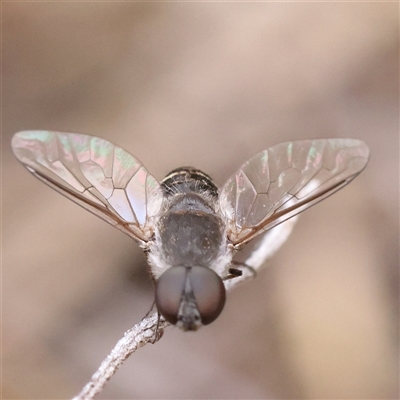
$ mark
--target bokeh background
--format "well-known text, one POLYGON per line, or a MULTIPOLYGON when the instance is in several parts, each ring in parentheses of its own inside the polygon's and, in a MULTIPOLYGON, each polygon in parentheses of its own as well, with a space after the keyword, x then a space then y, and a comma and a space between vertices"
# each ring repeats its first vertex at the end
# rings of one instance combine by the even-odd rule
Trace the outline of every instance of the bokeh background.
POLYGON ((399 4, 391 2, 287 3, 3 2, 2 7, 3 62, 2 79, 3 208, 2 221, 3 266, 2 279, 3 296, 2 315, 3 347, 2 398, 68 398, 78 393, 119 338, 147 312, 154 296, 141 251, 132 240, 34 179, 14 158, 9 145, 13 132, 26 129, 45 129, 93 134, 110 140, 131 152, 159 179, 175 167, 191 164, 206 171, 221 185, 245 160, 265 148, 283 141, 308 138, 353 137, 367 141, 372 153, 368 168, 348 187, 302 215, 290 239, 258 278, 231 293, 222 316, 213 324, 192 335, 170 327, 160 342, 136 352, 111 380, 99 398, 227 398, 397 399, 399 395, 398 279, 399 65, 399 4))

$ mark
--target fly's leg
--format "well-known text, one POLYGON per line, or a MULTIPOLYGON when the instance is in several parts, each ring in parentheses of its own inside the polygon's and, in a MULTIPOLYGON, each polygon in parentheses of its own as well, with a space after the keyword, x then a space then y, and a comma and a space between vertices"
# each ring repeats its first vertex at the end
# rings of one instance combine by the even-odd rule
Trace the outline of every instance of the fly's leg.
MULTIPOLYGON (((257 274, 256 270, 254 268, 243 262, 234 261, 234 260, 230 263, 233 265, 238 266, 242 268, 245 268, 249 270, 253 276, 253 278, 256 278, 257 274)), ((234 268, 230 268, 229 270, 230 274, 232 269, 233 270, 240 271, 240 275, 238 276, 242 275, 242 271, 240 269, 234 268)))
POLYGON ((242 271, 240 269, 234 268, 229 268, 228 272, 230 273, 224 278, 223 277, 223 281, 232 279, 238 277, 242 276, 242 271))
POLYGON ((157 310, 157 323, 154 338, 154 340, 150 343, 154 344, 163 336, 164 330, 160 328, 160 321, 161 315, 157 310))
MULTIPOLYGON (((157 309, 157 321, 154 338, 151 343, 154 344, 163 336, 164 331, 161 327, 160 329, 160 322, 161 314, 160 314, 157 309)), ((151 306, 151 307, 144 317, 143 316, 142 321, 148 317, 153 310, 155 306, 155 300, 154 300, 151 306)))
POLYGON ((154 300, 149 310, 142 319, 141 321, 145 320, 144 319, 148 317, 153 310, 155 306, 155 300, 154 300))
MULTIPOLYGON (((229 271, 229 275, 228 275, 222 280, 229 280, 243 275, 243 271, 241 269, 237 268, 229 268, 228 273, 229 271)), ((242 267, 240 268, 245 268, 249 270, 253 276, 254 279, 257 275, 257 274, 254 268, 244 263, 235 261, 232 261, 231 264, 234 265, 242 267)))

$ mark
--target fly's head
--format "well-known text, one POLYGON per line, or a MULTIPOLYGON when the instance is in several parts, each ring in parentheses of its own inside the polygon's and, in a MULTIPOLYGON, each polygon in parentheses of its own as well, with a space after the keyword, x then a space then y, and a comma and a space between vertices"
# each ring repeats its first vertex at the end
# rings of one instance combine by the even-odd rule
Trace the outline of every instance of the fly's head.
POLYGON ((225 303, 226 295, 225 288, 222 279, 212 270, 206 267, 198 266, 189 267, 177 266, 168 269, 161 275, 156 284, 156 289, 155 300, 159 313, 169 322, 177 326, 185 331, 196 331, 200 326, 208 324, 212 322, 219 316, 223 309, 225 303))

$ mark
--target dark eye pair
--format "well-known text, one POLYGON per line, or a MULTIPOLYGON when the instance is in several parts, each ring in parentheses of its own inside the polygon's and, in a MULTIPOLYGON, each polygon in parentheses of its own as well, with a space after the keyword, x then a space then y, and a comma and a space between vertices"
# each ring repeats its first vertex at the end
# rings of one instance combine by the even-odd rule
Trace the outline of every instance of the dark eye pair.
POLYGON ((201 324, 206 325, 214 321, 220 314, 225 304, 226 294, 224 285, 221 278, 211 269, 197 266, 193 267, 188 267, 179 266, 172 267, 162 274, 157 281, 155 299, 158 311, 162 314, 167 321, 173 324, 177 323, 180 310, 182 309, 182 302, 185 302, 188 297, 192 297, 194 300, 201 318, 201 324), (187 293, 188 289, 192 293, 187 293))

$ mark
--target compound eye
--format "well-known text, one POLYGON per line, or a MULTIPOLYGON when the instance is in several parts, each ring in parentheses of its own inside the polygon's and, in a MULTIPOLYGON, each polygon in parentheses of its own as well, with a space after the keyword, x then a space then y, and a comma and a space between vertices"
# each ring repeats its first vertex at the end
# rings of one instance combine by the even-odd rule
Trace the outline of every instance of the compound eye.
POLYGON ((185 286, 187 270, 185 267, 173 267, 164 272, 157 281, 155 295, 155 300, 158 311, 162 314, 165 319, 172 324, 176 324, 182 296, 185 286))
POLYGON ((198 310, 200 314, 203 326, 212 322, 219 316, 223 309, 226 298, 226 293, 224 285, 221 278, 211 269, 204 267, 193 267, 190 269, 189 276, 190 282, 198 310))

